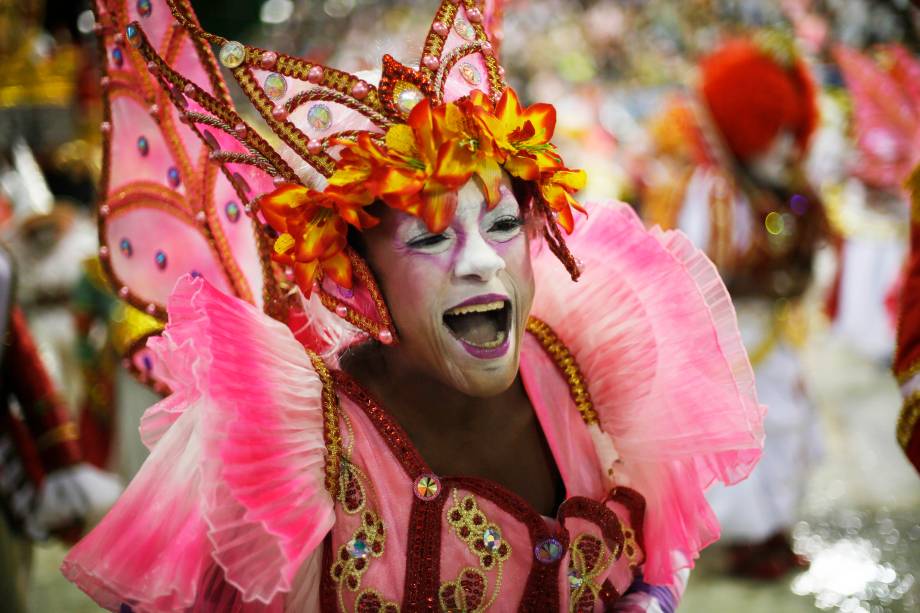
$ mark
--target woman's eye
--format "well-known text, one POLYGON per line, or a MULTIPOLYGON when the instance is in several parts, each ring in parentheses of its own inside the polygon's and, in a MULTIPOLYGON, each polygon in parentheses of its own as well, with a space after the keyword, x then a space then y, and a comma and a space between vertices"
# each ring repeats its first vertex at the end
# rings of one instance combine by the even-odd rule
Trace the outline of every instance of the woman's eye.
POLYGON ((433 247, 449 239, 443 234, 427 234, 408 241, 407 245, 411 248, 419 249, 420 248, 433 247))
POLYGON ((489 230, 491 232, 507 233, 519 229, 523 224, 523 219, 520 217, 514 217, 509 216, 500 218, 493 223, 489 230))

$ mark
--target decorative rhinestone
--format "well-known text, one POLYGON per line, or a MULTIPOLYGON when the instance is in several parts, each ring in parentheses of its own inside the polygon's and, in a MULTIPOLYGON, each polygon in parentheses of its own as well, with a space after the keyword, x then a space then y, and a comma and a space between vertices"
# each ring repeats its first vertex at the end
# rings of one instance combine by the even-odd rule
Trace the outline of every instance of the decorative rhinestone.
POLYGON ((419 103, 424 99, 424 94, 415 86, 405 84, 398 91, 396 98, 396 105, 403 113, 407 114, 419 103))
POLYGON ((111 131, 111 123, 107 121, 103 121, 100 125, 100 129, 103 134, 109 134, 111 131))
POLYGON ((117 67, 122 67, 124 63, 124 53, 121 47, 116 47, 112 50, 111 54, 113 63, 117 67))
POLYGON ((107 217, 110 211, 109 205, 101 205, 99 208, 99 215, 102 217, 107 217))
POLYGON ((317 84, 321 82, 323 78, 324 72, 323 67, 316 65, 309 70, 308 75, 308 81, 314 84, 317 84))
POLYGON ((211 131, 207 130, 202 130, 202 138, 206 144, 211 150, 216 151, 220 149, 219 143, 216 138, 211 131))
POLYGON ((200 272, 196 270, 193 270, 189 273, 192 279, 202 278, 203 276, 200 272))
POLYGON ((351 93, 354 98, 361 100, 365 98, 369 92, 369 87, 364 81, 358 81, 352 88, 351 93))
POLYGON ((493 55, 493 48, 492 44, 488 41, 483 41, 480 46, 481 52, 487 57, 493 55))
POLYGON ((480 23, 482 20, 482 15, 481 11, 477 8, 474 7, 467 9, 467 17, 471 23, 480 23))
POLYGON ((196 90, 194 85, 190 82, 185 84, 183 91, 186 96, 192 96, 195 94, 196 90))
POLYGON ((383 330, 379 333, 378 338, 380 342, 386 345, 389 345, 393 343, 393 337, 392 333, 388 330, 383 330))
POLYGON ((133 246, 128 238, 122 238, 119 242, 119 248, 122 254, 126 257, 131 257, 133 254, 133 246))
POLYGON ((499 532, 493 528, 488 528, 483 533, 482 537, 483 543, 487 549, 494 552, 501 546, 501 537, 499 532))
POLYGON ((475 86, 480 84, 482 80, 481 74, 477 68, 468 62, 465 62, 459 65, 458 71, 465 81, 471 85, 475 86))
POLYGON ((237 123, 234 127, 234 131, 240 138, 244 138, 247 134, 247 128, 245 124, 241 123, 237 123))
POLYGON ((346 550, 352 559, 365 559, 369 554, 369 548, 367 542, 363 539, 355 538, 346 543, 346 550))
POLYGON ((335 312, 337 316, 343 319, 347 317, 348 311, 347 307, 343 305, 336 305, 335 312))
POLYGON ((581 587, 584 583, 584 577, 574 568, 570 568, 567 573, 570 590, 575 590, 581 587))
POLYGON ((562 556, 563 552, 563 548, 560 542, 554 538, 550 538, 542 541, 534 548, 534 554, 536 559, 540 562, 546 564, 552 564, 559 560, 562 556))
POLYGON ((422 60, 422 64, 428 69, 434 71, 439 67, 440 63, 439 59, 432 55, 425 55, 422 60))
POLYGON ((180 185, 181 181, 180 173, 176 167, 169 167, 167 174, 167 178, 170 185, 174 188, 178 187, 180 185))
POLYGON ((415 495, 421 500, 428 501, 435 499, 441 491, 441 485, 438 477, 432 474, 426 474, 421 476, 416 480, 414 490, 415 495))
POLYGON ((312 155, 317 155, 323 151, 323 144, 321 140, 315 139, 310 139, 307 144, 307 148, 308 152, 312 155))
POLYGON ((262 67, 267 70, 272 69, 275 65, 277 61, 278 57, 277 53, 272 51, 264 51, 260 59, 260 63, 262 67))
POLYGON ((152 371, 153 367, 153 362, 152 358, 148 355, 144 355, 142 358, 142 362, 144 367, 147 372, 152 371))
POLYGON ((435 22, 432 27, 433 31, 437 34, 442 37, 446 37, 449 33, 449 29, 447 25, 442 22, 435 22))
POLYGON ((152 303, 150 303, 146 306, 145 310, 148 314, 152 315, 156 313, 156 305, 152 303))
POLYGON ((161 250, 157 250, 154 259, 157 266, 160 270, 165 270, 167 266, 167 257, 166 253, 161 250))
POLYGON ((139 15, 143 17, 149 17, 152 12, 152 4, 150 0, 137 0, 136 6, 139 15))
POLYGON ((137 138, 137 148, 141 156, 146 157, 149 153, 149 143, 147 138, 143 135, 137 138))
POLYGON ((286 110, 283 106, 277 106, 272 111, 272 115, 275 120, 280 121, 286 121, 288 114, 286 110))
POLYGON ((223 44, 219 52, 219 59, 221 64, 228 68, 235 68, 241 65, 245 59, 246 55, 246 49, 242 43, 235 41, 229 41, 223 44))
POLYGON ((461 15, 458 15, 454 24, 454 29, 457 34, 468 41, 472 41, 476 39, 476 31, 469 21, 461 15))
POLYGON ((235 223, 239 220, 240 214, 241 213, 239 204, 234 201, 228 201, 225 206, 225 213, 227 217, 230 222, 235 223))
POLYGON ((134 24, 129 24, 126 28, 125 32, 127 39, 133 47, 138 47, 141 43, 140 31, 138 27, 134 24))
POLYGON ((104 245, 99 248, 98 252, 101 259, 107 259, 109 255, 109 248, 104 245))
POLYGON ((273 100, 279 100, 286 94, 288 85, 286 79, 281 75, 277 73, 272 73, 267 75, 263 84, 266 95, 273 100))
POLYGON ((129 290, 126 286, 122 286, 119 290, 118 293, 119 297, 123 299, 127 298, 129 294, 129 290))
POLYGON ((332 120, 332 113, 328 106, 324 104, 314 104, 309 108, 307 115, 307 121, 315 130, 326 130, 331 126, 332 120))
POLYGON ((206 222, 207 218, 206 213, 203 211, 198 211, 195 215, 195 217, 196 221, 200 224, 204 224, 206 222))

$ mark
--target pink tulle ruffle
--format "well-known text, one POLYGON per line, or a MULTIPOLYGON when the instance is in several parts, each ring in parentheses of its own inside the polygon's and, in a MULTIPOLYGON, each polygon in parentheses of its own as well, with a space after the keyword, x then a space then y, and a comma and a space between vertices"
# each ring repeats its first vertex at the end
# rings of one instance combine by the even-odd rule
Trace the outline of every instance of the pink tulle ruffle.
POLYGON ((215 563, 223 570, 223 580, 241 593, 244 609, 276 610, 295 575, 334 523, 333 501, 324 488, 324 456, 322 386, 308 356, 287 328, 242 301, 219 292, 203 280, 180 280, 169 302, 169 324, 163 336, 150 344, 166 371, 163 376, 175 393, 146 412, 141 426, 142 438, 153 449, 149 458, 107 518, 72 550, 61 567, 65 575, 105 608, 117 609, 123 602, 138 611, 181 611, 194 604, 205 575, 215 563))
POLYGON ((732 484, 744 478, 760 458, 763 408, 756 400, 753 373, 739 335, 731 300, 712 263, 679 232, 647 231, 631 208, 620 203, 591 206, 589 218, 580 222, 566 244, 584 264, 580 281, 573 284, 564 269, 547 249, 538 250, 533 261, 539 283, 532 314, 550 323, 575 356, 585 376, 604 432, 610 436, 620 461, 615 468, 620 480, 644 494, 648 506, 645 525, 646 562, 644 576, 649 583, 667 583, 678 568, 691 565, 701 549, 718 537, 718 523, 702 493, 716 479, 732 484))

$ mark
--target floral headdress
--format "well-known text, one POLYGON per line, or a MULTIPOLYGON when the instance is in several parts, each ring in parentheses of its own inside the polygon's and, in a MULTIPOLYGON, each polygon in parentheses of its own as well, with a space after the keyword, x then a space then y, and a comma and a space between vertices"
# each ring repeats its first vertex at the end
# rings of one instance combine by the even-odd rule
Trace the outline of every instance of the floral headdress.
POLYGON ((379 221, 364 210, 378 200, 393 208, 422 218, 431 232, 439 233, 446 229, 457 207, 457 190, 475 174, 483 186, 489 208, 494 207, 500 199, 499 186, 503 170, 511 176, 538 184, 538 197, 568 233, 574 226, 572 208, 584 211, 571 194, 585 186, 585 172, 566 168, 550 140, 556 122, 553 106, 539 103, 523 110, 514 91, 508 87, 495 105, 479 89, 459 101, 446 103, 433 108, 426 98, 413 107, 406 122, 391 126, 383 137, 362 133, 355 139, 337 139, 332 142, 344 148, 326 188, 321 192, 303 186, 285 185, 258 200, 267 221, 280 235, 274 242, 275 260, 293 266, 298 284, 309 296, 314 280, 327 273, 341 287, 352 288, 351 262, 345 253, 348 225, 360 230, 372 227, 379 221))
POLYGON ((105 203, 99 208, 104 263, 121 296, 157 319, 165 318, 165 301, 175 277, 192 272, 282 318, 288 316, 289 297, 295 285, 308 297, 316 293, 326 308, 383 342, 393 342, 395 330, 377 284, 364 260, 347 243, 349 226, 361 231, 378 223, 368 207, 377 202, 422 218, 433 233, 445 229, 454 215, 458 189, 474 175, 483 187, 489 206, 496 206, 502 171, 531 185, 532 209, 542 221, 546 242, 576 279, 579 271, 564 242, 561 230, 572 231, 574 209, 582 210, 572 196, 586 182, 582 171, 567 169, 551 141, 556 111, 545 103, 523 108, 515 92, 507 87, 483 23, 489 20, 478 0, 442 0, 428 32, 417 69, 384 55, 379 84, 307 60, 231 41, 201 29, 187 0, 97 0, 97 30, 106 60, 105 203), (232 103, 217 61, 227 69, 258 115, 256 121, 245 121, 232 103), (164 223, 169 216, 170 229, 151 238, 151 223, 164 223), (248 212, 256 233, 242 231, 241 210, 248 212), (125 153, 136 145, 139 157, 134 167, 125 153), (151 180, 151 173, 160 166, 164 175, 151 180), (154 161, 154 150, 169 154, 154 161), (260 136, 271 130, 272 143, 260 136), (139 117, 152 118, 152 128, 139 117))

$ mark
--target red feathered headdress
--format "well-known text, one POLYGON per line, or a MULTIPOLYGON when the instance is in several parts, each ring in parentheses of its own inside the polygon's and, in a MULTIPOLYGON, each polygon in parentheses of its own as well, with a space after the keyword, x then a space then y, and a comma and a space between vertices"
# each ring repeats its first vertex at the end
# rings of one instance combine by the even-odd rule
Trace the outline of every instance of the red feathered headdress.
POLYGON ((787 49, 771 44, 768 36, 762 41, 756 36, 754 40, 731 40, 704 60, 701 67, 701 94, 712 118, 730 151, 740 160, 746 160, 766 150, 777 135, 785 128, 794 132, 800 149, 804 150, 817 122, 817 112, 815 86, 803 62, 787 49))

